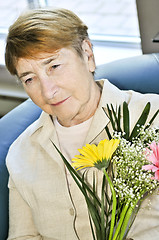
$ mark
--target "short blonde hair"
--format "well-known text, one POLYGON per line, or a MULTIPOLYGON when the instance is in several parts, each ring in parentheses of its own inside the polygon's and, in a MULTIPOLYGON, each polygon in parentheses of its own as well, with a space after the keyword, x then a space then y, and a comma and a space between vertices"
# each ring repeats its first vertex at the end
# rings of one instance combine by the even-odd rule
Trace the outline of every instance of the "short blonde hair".
POLYGON ((12 75, 16 75, 16 63, 19 58, 34 58, 38 53, 43 52, 53 52, 63 47, 73 47, 77 51, 80 56, 82 56, 82 43, 84 39, 88 39, 87 27, 76 14, 69 10, 63 9, 38 9, 34 10, 31 10, 24 13, 16 20, 14 24, 10 26, 9 31, 7 38, 6 45, 5 58, 6 66, 9 71, 12 75))

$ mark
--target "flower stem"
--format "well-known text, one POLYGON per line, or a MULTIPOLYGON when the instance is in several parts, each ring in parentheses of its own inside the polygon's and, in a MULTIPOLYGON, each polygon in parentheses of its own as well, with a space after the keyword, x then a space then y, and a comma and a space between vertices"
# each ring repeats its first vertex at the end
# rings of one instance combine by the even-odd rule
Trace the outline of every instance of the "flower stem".
POLYGON ((103 171, 109 184, 112 194, 113 200, 113 205, 112 209, 111 222, 109 236, 108 240, 111 240, 113 235, 115 221, 116 209, 117 204, 116 195, 112 182, 107 173, 105 169, 103 169, 103 171))
MULTIPOLYGON (((119 240, 122 240, 123 239, 126 232, 126 228, 127 230, 128 225, 130 218, 131 217, 134 210, 139 200, 138 197, 130 206, 126 214, 122 227, 119 240)), ((141 195, 144 194, 145 191, 143 189, 143 193, 142 191, 141 195)), ((132 225, 130 224, 129 224, 130 227, 132 225)))
POLYGON ((126 214, 124 221, 122 225, 120 236, 119 240, 122 240, 125 234, 128 224, 130 218, 135 207, 135 204, 134 206, 130 206, 126 214))
POLYGON ((119 238, 117 238, 122 226, 123 222, 125 218, 125 216, 129 207, 129 203, 127 203, 124 207, 120 215, 120 219, 116 230, 114 235, 113 240, 117 240, 119 238))

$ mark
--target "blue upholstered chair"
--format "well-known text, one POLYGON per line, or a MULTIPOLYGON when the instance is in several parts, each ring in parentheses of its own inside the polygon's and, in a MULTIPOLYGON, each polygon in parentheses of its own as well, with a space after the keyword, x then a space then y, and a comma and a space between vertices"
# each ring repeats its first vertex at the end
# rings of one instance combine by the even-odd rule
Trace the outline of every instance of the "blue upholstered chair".
MULTIPOLYGON (((144 93, 159 93, 159 54, 148 54, 135 57, 128 58, 120 60, 98 66, 95 75, 95 79, 106 78, 115 85, 121 89, 125 90, 130 89, 144 93)), ((8 173, 5 164, 5 159, 9 148, 12 143, 27 127, 29 125, 39 117, 41 110, 29 99, 17 107, 0 119, 0 240, 6 240, 8 233, 8 190, 7 186, 8 178, 8 173)))

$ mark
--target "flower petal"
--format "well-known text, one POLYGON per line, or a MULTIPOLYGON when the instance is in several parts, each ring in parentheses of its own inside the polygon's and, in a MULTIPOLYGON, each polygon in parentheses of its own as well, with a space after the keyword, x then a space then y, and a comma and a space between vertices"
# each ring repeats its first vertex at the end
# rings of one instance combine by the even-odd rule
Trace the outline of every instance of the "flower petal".
POLYGON ((99 160, 102 161, 103 157, 104 148, 103 143, 104 142, 100 142, 97 147, 98 151, 99 160))
POLYGON ((106 152, 105 156, 107 160, 112 158, 113 153, 114 153, 118 146, 120 141, 119 139, 111 139, 110 141, 106 142, 105 143, 105 147, 107 151, 106 152))
POLYGON ((158 160, 157 160, 155 155, 153 154, 155 153, 152 153, 146 158, 155 165, 157 165, 158 164, 158 160))
POLYGON ((72 159, 72 166, 78 170, 87 167, 92 167, 94 166, 100 169, 104 167, 107 167, 108 163, 108 160, 110 160, 112 156, 112 155, 118 146, 120 141, 121 140, 116 139, 112 139, 110 140, 104 139, 99 142, 98 146, 94 145, 96 144, 89 145, 91 144, 86 144, 82 149, 78 149, 78 150, 81 155, 76 155, 75 158, 72 159))
POLYGON ((152 165, 146 165, 141 167, 143 168, 141 169, 146 170, 150 170, 154 172, 158 170, 158 168, 156 166, 152 165))
POLYGON ((155 172, 155 179, 159 181, 159 170, 155 172))

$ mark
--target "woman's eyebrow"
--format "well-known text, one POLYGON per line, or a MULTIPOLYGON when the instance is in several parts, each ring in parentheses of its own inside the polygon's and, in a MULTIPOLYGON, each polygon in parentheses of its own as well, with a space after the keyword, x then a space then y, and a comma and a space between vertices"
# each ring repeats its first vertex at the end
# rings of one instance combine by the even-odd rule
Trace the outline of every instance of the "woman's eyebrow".
POLYGON ((28 71, 26 72, 21 73, 18 77, 20 79, 28 75, 34 73, 30 71, 28 71))
POLYGON ((57 60, 58 55, 54 56, 46 60, 43 61, 45 62, 42 62, 42 65, 46 65, 55 60, 56 58, 57 60))

